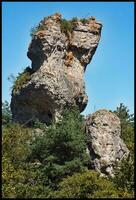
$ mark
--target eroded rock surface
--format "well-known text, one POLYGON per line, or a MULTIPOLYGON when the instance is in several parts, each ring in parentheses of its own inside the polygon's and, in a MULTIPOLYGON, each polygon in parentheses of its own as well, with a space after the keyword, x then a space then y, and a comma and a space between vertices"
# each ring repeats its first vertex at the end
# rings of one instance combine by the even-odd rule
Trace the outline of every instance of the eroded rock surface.
POLYGON ((87 143, 89 155, 90 156, 91 166, 96 170, 104 174, 106 174, 112 176, 114 173, 114 167, 116 163, 129 154, 129 151, 123 141, 120 137, 121 130, 119 118, 113 113, 110 112, 106 110, 100 110, 86 117, 86 128, 87 138, 88 142, 87 143))
POLYGON ((81 112, 85 109, 88 101, 87 95, 85 92, 85 86, 83 78, 85 70, 87 65, 91 60, 94 54, 100 40, 101 32, 102 25, 93 18, 88 19, 87 23, 83 23, 79 20, 74 24, 72 32, 63 33, 61 29, 61 15, 58 13, 48 17, 40 22, 45 29, 36 32, 29 46, 27 54, 32 62, 32 67, 33 73, 32 73, 29 81, 22 86, 22 88, 15 93, 12 92, 11 107, 12 112, 13 116, 13 121, 21 123, 25 123, 34 119, 37 118, 42 122, 49 124, 52 119, 56 120, 61 114, 64 108, 70 108, 77 104, 81 112))

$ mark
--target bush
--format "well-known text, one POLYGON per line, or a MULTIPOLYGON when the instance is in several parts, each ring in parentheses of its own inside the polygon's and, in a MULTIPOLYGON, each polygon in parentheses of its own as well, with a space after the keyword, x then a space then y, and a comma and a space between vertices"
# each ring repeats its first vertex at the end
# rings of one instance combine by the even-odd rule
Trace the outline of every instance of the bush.
POLYGON ((129 113, 129 109, 122 103, 121 102, 118 108, 117 106, 117 109, 113 112, 120 118, 121 126, 121 137, 124 141, 128 148, 131 152, 133 155, 134 153, 134 115, 129 113))
POLYGON ((84 18, 80 19, 80 21, 84 24, 88 23, 88 19, 84 18))
POLYGON ((6 157, 10 158, 11 162, 16 165, 19 165, 20 163, 25 161, 30 152, 29 145, 29 141, 31 141, 31 130, 23 127, 18 124, 10 124, 8 125, 3 127, 2 140, 2 154, 6 157))
POLYGON ((11 77, 13 80, 13 84, 12 88, 13 94, 17 94, 16 93, 21 90, 22 86, 27 83, 30 79, 30 77, 33 72, 33 70, 29 67, 25 68, 25 69, 22 73, 18 73, 18 76, 16 78, 12 76, 11 77))
POLYGON ((30 35, 33 39, 34 37, 38 31, 44 30, 48 29, 47 28, 46 24, 44 24, 45 20, 49 19, 46 17, 44 17, 43 20, 42 19, 38 25, 31 28, 30 33, 30 35))
POLYGON ((78 19, 77 17, 74 17, 70 20, 73 25, 75 24, 73 23, 77 23, 78 19))
MULTIPOLYGON (((37 120, 33 129, 23 127, 18 124, 7 123, 3 125, 2 142, 2 194, 3 198, 81 198, 134 198, 134 150, 130 152, 130 156, 122 161, 115 169, 115 178, 108 178, 100 177, 98 173, 92 170, 87 170, 88 160, 86 152, 86 142, 84 121, 78 110, 74 110, 72 111, 65 111, 64 116, 59 122, 48 127, 41 123, 37 120), (39 128, 43 133, 39 136, 34 136, 35 128, 39 128)), ((10 110, 7 101, 2 108, 2 114, 9 116, 10 110)), ((127 137, 127 145, 128 141, 132 150, 135 143, 134 142, 132 137, 127 137)), ((134 120, 129 120, 129 126, 131 121, 131 127, 133 127, 133 121, 134 120)), ((126 123, 128 124, 128 119, 126 123)))
POLYGON ((12 117, 12 115, 9 104, 7 101, 6 101, 2 103, 2 124, 4 125, 10 123, 11 123, 12 117))
POLYGON ((33 164, 22 163, 23 165, 22 167, 21 165, 16 168, 9 158, 5 157, 3 157, 3 163, 2 184, 3 184, 2 189, 2 194, 3 198, 41 198, 48 197, 48 194, 49 196, 51 190, 47 187, 45 187, 44 183, 46 180, 46 176, 42 176, 42 174, 39 166, 37 166, 33 164))
POLYGON ((54 197, 56 195, 57 198, 101 198, 118 197, 118 195, 116 189, 115 189, 113 184, 108 179, 100 177, 98 173, 92 170, 88 170, 82 173, 77 173, 64 179, 59 185, 59 190, 54 193, 54 197))
POLYGON ((61 23, 60 21, 61 25, 61 31, 66 34, 71 33, 72 33, 73 27, 72 28, 72 23, 69 21, 65 19, 61 19, 61 23))
POLYGON ((30 146, 33 140, 31 129, 26 128, 21 126, 18 124, 11 124, 3 127, 2 142, 2 194, 3 198, 42 198, 47 197, 50 192, 50 190, 47 186, 46 188, 44 182, 45 182, 47 178, 44 173, 44 177, 41 171, 41 167, 40 163, 36 162, 32 163, 28 163, 27 158, 31 151, 30 146))
POLYGON ((34 37, 38 31, 39 31, 47 29, 46 25, 45 25, 41 23, 37 26, 35 26, 31 28, 30 33, 30 35, 33 39, 34 37))
POLYGON ((30 157, 30 160, 37 159, 43 164, 43 173, 47 175, 49 179, 48 184, 50 181, 53 187, 53 183, 58 183, 62 178, 67 176, 68 175, 72 175, 73 173, 81 171, 85 169, 88 162, 88 158, 86 152, 85 135, 84 131, 85 129, 83 120, 79 113, 79 111, 71 111, 73 112, 66 111, 62 120, 55 124, 50 125, 45 131, 43 135, 37 138, 32 146, 32 153, 30 157))
POLYGON ((115 168, 115 176, 113 180, 112 181, 114 182, 115 186, 119 191, 119 195, 120 197, 133 198, 134 196, 134 115, 129 113, 129 109, 122 103, 120 103, 120 104, 116 109, 114 112, 120 119, 121 125, 121 137, 124 141, 130 151, 130 156, 129 154, 128 158, 123 159, 115 168))
POLYGON ((122 197, 126 197, 124 196, 128 195, 132 197, 134 196, 134 158, 132 158, 129 154, 128 158, 124 159, 120 162, 118 166, 116 166, 115 171, 115 176, 112 181, 113 181, 113 182, 118 190, 119 190, 121 198, 122 197))
POLYGON ((3 197, 9 197, 13 198, 16 197, 16 186, 24 181, 24 177, 25 171, 23 168, 24 165, 28 154, 29 154, 28 141, 30 138, 30 133, 29 129, 25 129, 20 126, 21 125, 15 124, 8 124, 7 126, 3 126, 2 141, 2 182, 3 186, 2 189, 3 197))

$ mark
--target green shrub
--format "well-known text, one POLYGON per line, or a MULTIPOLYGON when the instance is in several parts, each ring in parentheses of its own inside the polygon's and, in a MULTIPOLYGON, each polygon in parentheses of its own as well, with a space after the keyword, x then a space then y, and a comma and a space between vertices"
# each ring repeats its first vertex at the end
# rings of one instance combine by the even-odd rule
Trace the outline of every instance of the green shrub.
POLYGON ((17 165, 21 162, 23 162, 26 160, 27 156, 30 152, 30 150, 28 146, 28 142, 31 138, 31 129, 22 127, 21 125, 17 124, 8 124, 8 125, 3 127, 2 140, 2 151, 3 155, 9 158, 12 162, 13 163, 17 165))
POLYGON ((124 141, 130 151, 130 156, 129 154, 128 158, 123 159, 115 168, 115 176, 113 180, 112 181, 114 182, 115 186, 119 191, 119 195, 120 197, 133 198, 134 196, 134 115, 129 113, 129 109, 122 103, 120 103, 120 104, 116 109, 114 112, 119 118, 121 123, 121 137, 124 141))
POLYGON ((73 32, 72 31, 72 27, 73 29, 72 25, 73 24, 69 21, 65 19, 61 19, 61 23, 60 21, 61 25, 61 31, 66 34, 73 32))
POLYGON ((30 35, 33 39, 35 35, 38 31, 39 31, 48 29, 47 28, 47 27, 44 23, 46 19, 49 19, 46 17, 44 17, 43 20, 42 19, 38 25, 31 28, 30 33, 30 35))
POLYGON ((60 24, 61 22, 61 31, 67 35, 69 34, 67 33, 72 33, 74 27, 78 20, 78 18, 77 17, 73 17, 71 20, 61 19, 60 24))
POLYGON ((19 91, 20 91, 23 85, 27 83, 30 79, 30 77, 33 72, 31 68, 29 67, 27 67, 22 73, 18 73, 18 76, 14 79, 12 88, 13 94, 15 94, 19 91))
POLYGON ((58 191, 55 192, 54 196, 56 195, 57 198, 101 198, 118 197, 118 196, 117 192, 112 183, 112 182, 105 178, 99 177, 99 174, 96 172, 92 170, 88 170, 82 173, 76 173, 72 176, 70 176, 64 179, 63 180, 59 185, 59 187, 58 191))
POLYGON ((38 31, 44 30, 47 29, 47 26, 41 23, 37 26, 35 26, 31 28, 30 33, 30 35, 33 39, 34 37, 38 31))
MULTIPOLYGON (((73 30, 73 28, 78 20, 78 19, 77 17, 73 17, 71 20, 61 19, 60 22, 61 30, 63 34, 64 32, 67 36, 70 32, 71 34, 73 30)), ((44 24, 44 22, 47 18, 45 17, 44 19, 40 21, 39 25, 31 28, 30 33, 30 35, 33 39, 35 35, 38 31, 47 29, 47 25, 44 24)), ((80 20, 83 24, 86 24, 88 21, 89 20, 84 18, 80 20)))
POLYGON ((42 175, 40 167, 33 164, 21 163, 19 164, 17 168, 8 157, 3 156, 2 161, 2 166, 3 170, 2 175, 2 194, 3 198, 44 198, 49 196, 51 190, 46 186, 45 188, 44 182, 46 181, 46 176, 44 175, 43 177, 42 175))
POLYGON ((2 102, 2 125, 4 125, 10 123, 11 123, 12 117, 12 115, 9 104, 6 100, 5 102, 2 102))
POLYGON ((80 19, 80 21, 84 24, 88 23, 88 19, 84 18, 80 19))
POLYGON ((133 198, 134 190, 134 158, 130 155, 125 159, 124 159, 116 166, 115 171, 115 176, 112 181, 113 181, 116 187, 120 192, 120 196, 124 196, 124 192, 132 196, 133 198))
POLYGON ((74 17, 70 20, 72 24, 76 23, 78 20, 78 18, 76 17, 74 17))
POLYGON ((35 26, 31 28, 30 33, 30 35, 33 39, 35 35, 38 31, 38 26, 35 26))
POLYGON ((117 107, 115 111, 112 111, 119 117, 121 124, 121 137, 124 141, 131 153, 132 154, 134 154, 134 114, 130 114, 129 111, 129 109, 122 103, 120 103, 119 107, 117 107))
POLYGON ((3 197, 8 197, 12 198, 16 197, 16 186, 20 183, 24 182, 25 176, 24 178, 25 170, 22 168, 25 164, 25 162, 28 155, 30 153, 28 145, 28 141, 31 137, 30 136, 30 131, 31 130, 22 128, 20 125, 16 124, 8 124, 7 126, 3 126, 2 139, 2 184, 2 189, 3 197))
POLYGON ((43 130, 44 132, 43 136, 38 137, 35 141, 35 142, 32 146, 32 153, 30 157, 30 160, 37 159, 43 164, 43 173, 47 175, 49 180, 48 185, 51 181, 52 187, 54 182, 57 186, 57 182, 68 175, 71 175, 76 172, 81 171, 85 169, 88 162, 88 158, 86 152, 85 134, 84 131, 85 129, 83 119, 80 115, 79 111, 66 111, 64 115, 62 120, 55 124, 50 125, 46 130, 43 130))
POLYGON ((45 182, 47 178, 45 175, 43 176, 41 169, 41 165, 35 161, 36 162, 32 163, 27 162, 28 155, 30 154, 31 150, 30 146, 33 140, 32 134, 32 130, 21 126, 18 124, 11 124, 3 127, 2 140, 2 194, 3 198, 41 198, 48 197, 50 191, 49 187, 45 187, 44 181, 45 182))
POLYGON ((42 129, 40 130, 46 129, 47 125, 39 121, 39 119, 35 119, 34 122, 34 126, 32 127, 36 129, 37 128, 42 129))

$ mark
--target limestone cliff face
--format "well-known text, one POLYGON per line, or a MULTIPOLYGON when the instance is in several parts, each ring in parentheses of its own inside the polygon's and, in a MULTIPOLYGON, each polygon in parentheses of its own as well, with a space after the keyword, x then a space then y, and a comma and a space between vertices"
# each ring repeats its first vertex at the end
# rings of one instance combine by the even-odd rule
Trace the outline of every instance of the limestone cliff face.
POLYGON ((72 32, 63 33, 62 29, 61 16, 60 14, 54 14, 39 23, 45 28, 36 32, 29 46, 27 54, 32 62, 32 68, 33 72, 30 77, 30 80, 22 86, 22 88, 15 93, 12 92, 11 107, 14 122, 24 123, 28 121, 36 118, 43 122, 47 124, 52 120, 56 120, 61 114, 64 108, 70 108, 77 104, 81 112, 85 109, 88 100, 87 95, 85 92, 84 75, 85 70, 87 65, 91 60, 95 52, 99 42, 101 34, 102 25, 93 18, 88 19, 84 24, 79 20, 78 20, 72 24, 72 32))

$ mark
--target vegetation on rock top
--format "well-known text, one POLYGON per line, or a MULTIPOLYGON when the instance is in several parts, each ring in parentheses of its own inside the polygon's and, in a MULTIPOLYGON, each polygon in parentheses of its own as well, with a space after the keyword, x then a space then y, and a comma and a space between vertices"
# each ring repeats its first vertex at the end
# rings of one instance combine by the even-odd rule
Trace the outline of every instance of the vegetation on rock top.
POLYGON ((18 76, 16 77, 15 78, 12 74, 9 78, 8 76, 8 80, 10 80, 13 82, 12 85, 13 83, 12 88, 13 94, 15 94, 19 91, 20 91, 24 84, 26 84, 30 79, 30 77, 33 72, 31 68, 30 67, 26 67, 22 73, 18 73, 18 76))
MULTIPOLYGON (((89 19, 84 18, 78 19, 77 17, 73 17, 71 20, 61 19, 60 21, 60 25, 62 33, 66 33, 64 34, 68 35, 68 33, 72 33, 74 26, 76 26, 76 23, 79 21, 83 23, 85 25, 87 22, 88 24, 89 19)), ((33 39, 34 37, 38 31, 45 30, 47 29, 47 25, 43 22, 49 18, 45 17, 44 18, 44 19, 40 21, 40 23, 36 26, 32 27, 30 31, 30 35, 33 39)))

